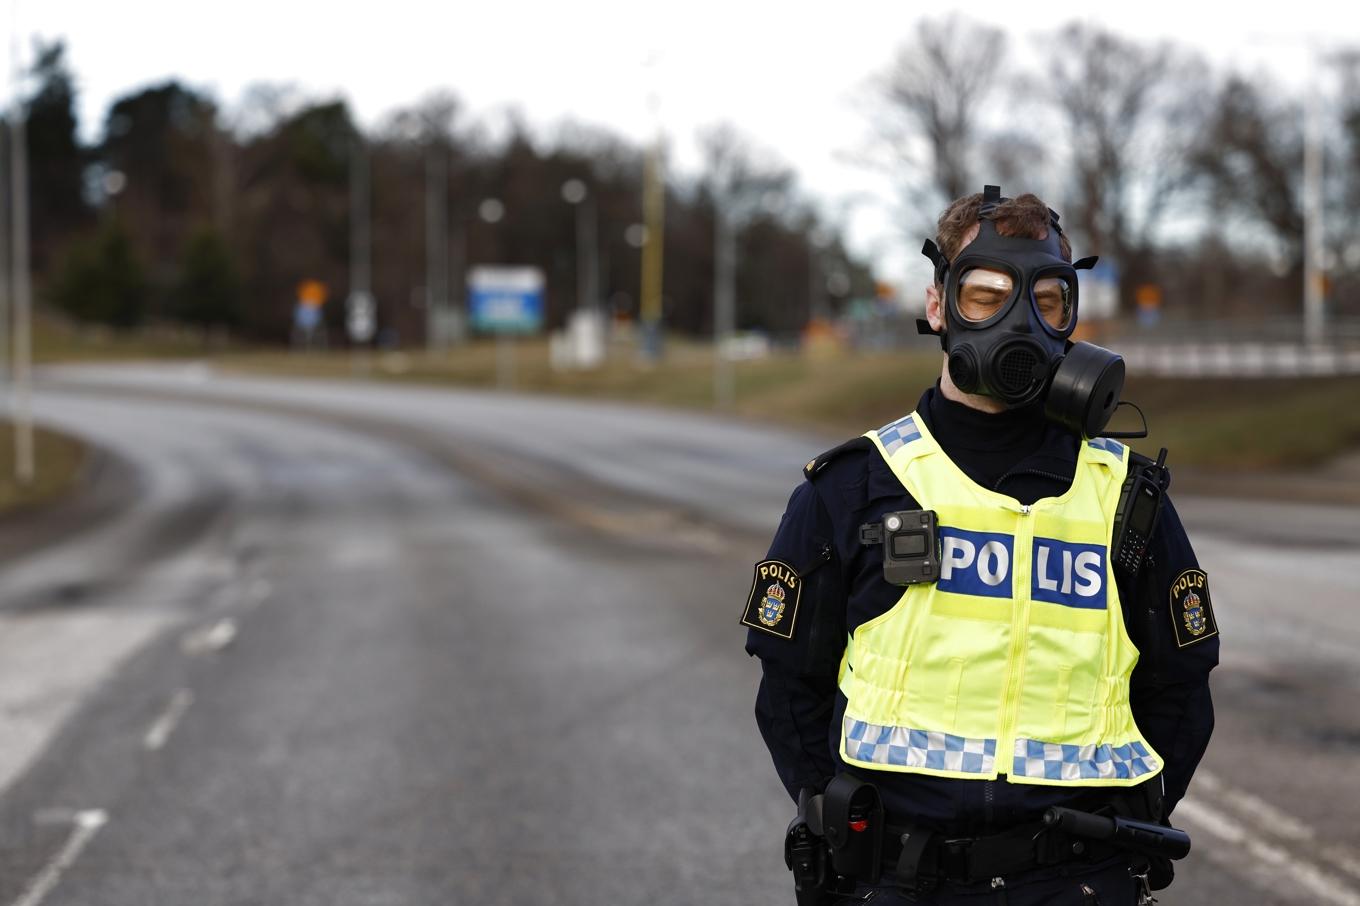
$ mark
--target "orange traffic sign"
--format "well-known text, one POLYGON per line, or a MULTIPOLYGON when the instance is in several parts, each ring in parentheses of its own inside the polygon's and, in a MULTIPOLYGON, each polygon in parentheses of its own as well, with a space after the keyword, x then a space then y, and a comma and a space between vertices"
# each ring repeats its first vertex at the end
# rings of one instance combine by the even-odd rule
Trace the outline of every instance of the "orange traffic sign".
POLYGON ((1156 284, 1140 284, 1135 291, 1135 299, 1137 307, 1141 310, 1159 310, 1163 302, 1163 295, 1161 287, 1156 284))
POLYGON ((304 307, 321 307, 325 302, 328 295, 328 290, 325 284, 318 280, 308 279, 299 283, 297 289, 298 300, 304 307))

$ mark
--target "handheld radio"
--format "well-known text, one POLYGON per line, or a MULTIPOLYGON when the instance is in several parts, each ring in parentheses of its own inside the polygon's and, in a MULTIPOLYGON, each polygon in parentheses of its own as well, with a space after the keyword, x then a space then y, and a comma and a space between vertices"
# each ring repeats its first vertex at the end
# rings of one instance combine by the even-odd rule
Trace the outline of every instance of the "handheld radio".
POLYGON ((1146 557, 1148 543, 1159 518, 1164 494, 1169 482, 1169 471, 1164 467, 1168 449, 1162 447, 1156 461, 1139 468, 1131 468, 1122 488, 1114 525, 1112 544, 1113 566, 1128 578, 1137 578, 1146 557))

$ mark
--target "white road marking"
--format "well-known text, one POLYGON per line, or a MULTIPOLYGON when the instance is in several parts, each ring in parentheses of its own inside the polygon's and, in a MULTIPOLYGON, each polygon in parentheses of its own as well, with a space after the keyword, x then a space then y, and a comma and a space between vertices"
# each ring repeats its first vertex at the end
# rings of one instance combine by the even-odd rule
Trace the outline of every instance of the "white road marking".
POLYGON ((74 863, 88 843, 109 818, 104 810, 81 810, 75 814, 73 829, 66 842, 53 858, 29 884, 12 906, 38 906, 59 882, 62 876, 74 863))
POLYGON ((1344 850, 1338 847, 1327 847, 1321 850, 1321 856, 1338 868, 1356 878, 1360 880, 1360 858, 1355 853, 1344 850))
POLYGON ((1237 812, 1257 821, 1259 826, 1282 838, 1293 840, 1309 840, 1315 837, 1315 831, 1306 824, 1250 793, 1227 786, 1215 775, 1201 770, 1196 772, 1194 782, 1203 787, 1206 792, 1214 793, 1217 800, 1227 802, 1237 812))
POLYGON ((187 688, 178 690, 172 697, 165 709, 147 731, 143 740, 144 747, 149 751, 156 751, 164 747, 183 716, 194 700, 193 692, 187 688))
MULTIPOLYGON (((1195 783, 1227 805, 1229 809, 1256 821, 1256 827, 1268 834, 1287 840, 1301 842, 1316 841, 1317 832, 1304 821, 1291 815, 1250 793, 1227 785, 1214 774, 1200 769, 1195 775, 1195 783)), ((1317 857, 1355 878, 1360 879, 1360 856, 1339 846, 1320 847, 1313 847, 1309 850, 1317 857)))
POLYGON ((183 651, 188 654, 202 654, 220 651, 229 645, 236 637, 238 632, 236 622, 229 618, 225 618, 209 626, 200 628, 187 634, 183 639, 181 645, 183 651))
POLYGON ((1193 799, 1185 798, 1177 805, 1176 813, 1213 836, 1245 851, 1249 864, 1255 861, 1259 866, 1268 866, 1276 877, 1285 876, 1323 902, 1343 906, 1360 906, 1360 892, 1336 876, 1285 849, 1263 841, 1259 834, 1245 828, 1230 817, 1193 799))

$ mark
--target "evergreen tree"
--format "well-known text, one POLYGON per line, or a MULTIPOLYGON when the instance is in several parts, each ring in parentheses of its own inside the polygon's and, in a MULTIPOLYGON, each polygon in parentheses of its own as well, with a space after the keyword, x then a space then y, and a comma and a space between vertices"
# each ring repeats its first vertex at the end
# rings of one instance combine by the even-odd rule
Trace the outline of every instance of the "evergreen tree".
POLYGON ((25 125, 30 185, 33 266, 41 273, 65 238, 89 223, 91 213, 82 193, 86 156, 78 141, 74 83, 66 62, 64 44, 59 40, 38 46, 33 72, 37 86, 26 102, 27 120, 25 125))
POLYGON ((72 244, 54 277, 49 295, 53 304, 78 319, 124 328, 136 326, 144 320, 148 290, 143 270, 128 234, 116 221, 110 221, 94 235, 72 244))
POLYGON ((205 326, 237 326, 241 320, 240 303, 240 282, 230 251, 219 235, 211 230, 205 229, 197 232, 189 241, 185 249, 180 276, 171 296, 170 314, 178 320, 205 326))

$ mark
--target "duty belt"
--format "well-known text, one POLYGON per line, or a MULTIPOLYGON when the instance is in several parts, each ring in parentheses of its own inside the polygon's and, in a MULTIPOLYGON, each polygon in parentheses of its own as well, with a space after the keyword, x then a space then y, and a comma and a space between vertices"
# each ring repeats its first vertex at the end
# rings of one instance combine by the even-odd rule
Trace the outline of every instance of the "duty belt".
POLYGON ((1101 862, 1122 855, 1143 869, 1145 894, 1150 886, 1147 871, 1150 859, 1171 860, 1183 858, 1190 850, 1190 836, 1175 828, 1113 815, 1054 806, 1045 810, 1042 821, 1025 823, 993 836, 954 837, 924 828, 898 825, 887 820, 876 786, 845 771, 832 779, 822 795, 807 789, 800 790, 797 814, 785 834, 785 863, 793 872, 799 906, 825 903, 826 894, 853 892, 855 884, 877 885, 884 874, 892 874, 891 883, 912 893, 928 893, 941 883, 974 884, 990 880, 993 887, 1003 887, 1006 877, 1068 862, 1101 862))
POLYGON ((1079 839, 1039 822, 1031 822, 993 836, 954 838, 919 828, 888 825, 885 829, 882 860, 883 869, 894 871, 897 884, 908 889, 927 890, 942 882, 971 884, 1072 861, 1101 861, 1126 851, 1099 842, 1079 839))

